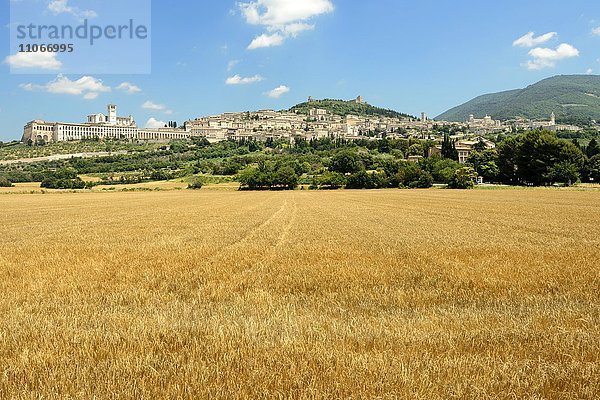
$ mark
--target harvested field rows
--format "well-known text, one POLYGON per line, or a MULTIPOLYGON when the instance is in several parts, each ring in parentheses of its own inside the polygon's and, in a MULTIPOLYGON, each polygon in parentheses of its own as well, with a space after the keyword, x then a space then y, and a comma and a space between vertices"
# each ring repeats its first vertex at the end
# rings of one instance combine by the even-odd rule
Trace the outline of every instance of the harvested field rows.
POLYGON ((453 192, 448 190, 398 191, 291 192, 271 193, 207 192, 90 193, 0 196, 0 398, 268 398, 399 398, 422 399, 470 398, 593 399, 600 397, 600 191, 516 190, 453 192))

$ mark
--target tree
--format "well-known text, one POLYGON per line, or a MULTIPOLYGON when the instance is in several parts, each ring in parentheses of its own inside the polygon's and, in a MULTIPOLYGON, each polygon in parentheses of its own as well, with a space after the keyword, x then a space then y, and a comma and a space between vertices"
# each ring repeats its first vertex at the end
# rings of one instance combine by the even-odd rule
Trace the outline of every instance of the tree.
POLYGON ((585 156, 574 144, 566 140, 558 139, 554 133, 547 131, 531 131, 519 136, 508 138, 498 146, 498 165, 500 172, 500 179, 506 183, 515 184, 529 184, 538 186, 552 183, 556 172, 564 168, 555 169, 556 165, 564 162, 572 164, 578 171, 583 171, 585 164, 585 156))
POLYGON ((222 175, 229 176, 236 175, 242 168, 243 170, 243 165, 239 162, 234 159, 228 159, 217 165, 216 164, 213 170, 213 175, 222 175))
POLYGON ((197 190, 201 189, 204 185, 204 181, 203 178, 199 177, 196 177, 192 179, 192 180, 188 185, 188 189, 197 190))
POLYGON ((192 143, 198 147, 203 148, 209 147, 212 144, 204 137, 192 137, 191 139, 192 143))
POLYGON ((349 176, 347 181, 346 188, 349 189, 377 189, 382 188, 386 186, 385 174, 381 173, 369 173, 365 171, 360 171, 356 173, 349 176))
POLYGON ((2 176, 0 176, 0 187, 11 187, 13 186, 12 182, 7 179, 6 177, 2 176))
POLYGON ((423 148, 420 144, 416 143, 416 144, 411 145, 408 150, 408 155, 411 156, 423 156, 423 148))
POLYGON ((530 183, 536 185, 541 185, 551 183, 550 172, 556 164, 563 162, 568 162, 576 165, 578 170, 583 169, 584 157, 581 151, 571 143, 567 141, 559 139, 552 133, 547 131, 533 131, 527 133, 521 137, 520 146, 516 156, 517 172, 522 182, 530 183))
POLYGON ((261 159, 258 168, 249 168, 243 171, 240 174, 238 179, 241 185, 241 189, 256 190, 279 190, 281 189, 292 190, 296 188, 298 184, 299 178, 292 165, 283 165, 276 169, 273 163, 265 162, 261 159))
MULTIPOLYGON (((391 144, 389 140, 385 138, 385 136, 384 135, 383 139, 378 141, 378 151, 381 153, 389 153, 391 150, 391 144)), ((386 133, 382 134, 385 135, 385 134, 386 133)))
POLYGON ((501 182, 512 184, 519 184, 519 179, 517 175, 517 169, 516 158, 519 147, 519 142, 517 137, 511 136, 502 141, 497 148, 498 154, 498 160, 497 164, 499 169, 499 178, 501 182))
POLYGON ((257 142, 253 140, 248 144, 248 148, 251 153, 260 151, 262 150, 261 145, 257 142))
POLYGON ((414 181, 409 184, 409 187, 414 188, 424 189, 432 187, 434 182, 433 177, 429 173, 425 171, 421 171, 418 176, 418 180, 414 181))
POLYGON ((153 170, 149 178, 153 181, 166 181, 172 178, 171 177, 168 172, 166 172, 162 170, 153 170))
POLYGON ((477 143, 473 146, 473 148, 475 151, 482 152, 486 150, 487 148, 487 147, 484 141, 480 138, 477 143))
POLYGON ((446 134, 445 133, 442 145, 441 154, 443 158, 452 159, 450 160, 459 161, 458 152, 454 141, 450 139, 450 135, 446 134))
POLYGON ((346 180, 345 176, 339 173, 333 172, 325 172, 321 177, 317 179, 317 187, 320 189, 336 190, 341 188, 346 185, 346 180))
POLYGON ((241 189, 258 190, 262 190, 269 189, 271 185, 268 175, 256 168, 250 168, 245 170, 240 174, 238 179, 241 185, 241 189))
POLYGON ((593 156, 589 161, 589 175, 591 179, 595 182, 600 182, 600 154, 593 156))
POLYGON ((388 184, 392 187, 411 188, 429 188, 433 186, 434 179, 430 173, 421 169, 417 164, 411 163, 405 165, 399 170, 397 174, 390 178, 390 183, 388 184))
POLYGON ((474 186, 477 178, 477 174, 473 168, 469 167, 463 167, 456 171, 453 177, 448 185, 448 188, 453 189, 472 189, 474 186))
POLYGON ((587 157, 591 158, 599 154, 600 154, 600 143, 599 145, 596 139, 592 139, 588 145, 586 151, 587 157))
POLYGON ((290 166, 285 166, 278 169, 275 174, 273 182, 273 186, 281 187, 287 190, 293 190, 298 186, 298 182, 299 178, 294 169, 290 166))
POLYGON ((434 155, 434 156, 420 160, 419 164, 421 168, 425 171, 429 172, 432 176, 435 182, 441 183, 448 184, 454 175, 455 171, 463 166, 457 162, 453 160, 442 158, 438 155, 434 155))
POLYGON ((546 177, 546 180, 552 183, 561 183, 569 186, 576 182, 580 179, 580 175, 579 168, 571 162, 567 161, 562 161, 552 167, 546 177))
POLYGON ((498 152, 494 149, 489 150, 477 151, 472 152, 467 161, 467 165, 473 167, 478 174, 483 177, 485 181, 492 182, 496 181, 500 173, 498 165, 498 152))
POLYGON ((84 189, 86 186, 85 182, 78 177, 77 172, 74 168, 69 167, 60 169, 53 173, 49 173, 42 182, 41 185, 42 188, 59 189, 84 189))
POLYGON ((358 172, 364 170, 364 165, 360 158, 356 153, 349 150, 345 150, 339 152, 332 158, 330 167, 330 171, 345 174, 350 173, 350 174, 358 172))

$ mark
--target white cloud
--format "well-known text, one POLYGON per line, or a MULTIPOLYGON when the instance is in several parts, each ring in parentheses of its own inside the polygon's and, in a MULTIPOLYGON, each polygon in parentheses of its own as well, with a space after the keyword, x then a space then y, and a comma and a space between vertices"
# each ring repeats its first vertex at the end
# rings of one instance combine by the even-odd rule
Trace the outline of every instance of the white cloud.
POLYGON ((234 67, 240 63, 240 61, 238 60, 232 60, 228 62, 227 70, 228 72, 232 71, 234 67))
POLYGON ((24 52, 20 52, 16 54, 5 57, 4 63, 9 65, 11 68, 20 69, 33 68, 31 69, 59 70, 62 66, 62 62, 56 58, 57 53, 50 53, 34 52, 28 53, 24 52))
POLYGON ((250 49, 256 49, 266 47, 278 46, 284 43, 287 38, 291 37, 295 37, 300 33, 305 31, 314 29, 315 26, 305 22, 317 16, 333 12, 335 8, 331 0, 258 0, 239 4, 239 8, 247 23, 265 27, 270 34, 265 33, 256 37, 247 48, 250 49))
POLYGON ((334 6, 330 0, 259 0, 249 3, 241 3, 239 6, 248 23, 255 25, 276 26, 282 26, 299 21, 303 21, 322 14, 329 13, 334 11, 334 6))
POLYGON ((152 117, 150 118, 149 118, 145 125, 146 128, 150 129, 154 129, 163 128, 166 124, 166 122, 165 121, 157 120, 156 118, 152 117))
POLYGON ((255 50, 253 49, 272 47, 281 45, 285 42, 285 37, 278 33, 268 35, 270 34, 263 34, 259 36, 252 40, 248 47, 249 50, 255 50))
POLYGON ((531 48, 540 45, 549 41, 558 35, 556 32, 550 32, 540 36, 536 37, 535 36, 534 32, 530 32, 518 39, 513 42, 513 47, 522 47, 531 48))
POLYGON ((96 92, 88 92, 90 93, 86 93, 83 97, 83 99, 88 100, 93 100, 95 99, 100 95, 96 92))
POLYGON ((594 71, 592 70, 594 69, 590 68, 586 70, 586 75, 592 75, 594 71))
POLYGON ((124 82, 115 88, 128 94, 133 94, 138 93, 142 91, 139 87, 128 82, 124 82))
POLYGON ((600 27, 596 27, 598 28, 594 28, 592 31, 592 34, 595 35, 600 36, 600 27))
POLYGON ((102 81, 96 78, 89 76, 84 76, 76 81, 72 81, 63 75, 59 75, 55 80, 48 83, 47 86, 49 92, 54 93, 63 94, 80 95, 89 92, 110 92, 111 88, 104 85, 102 81))
POLYGON ((68 0, 52 0, 48 5, 48 10, 52 12, 55 15, 64 14, 62 13, 70 14, 79 19, 94 18, 98 16, 96 12, 92 10, 81 10, 77 7, 73 7, 68 5, 68 0))
POLYGON ((35 85, 31 83, 26 83, 28 84, 20 84, 19 87, 24 90, 29 91, 40 90, 44 87, 40 85, 35 85))
POLYGON ((313 24, 299 23, 291 23, 293 24, 286 25, 282 30, 287 36, 296 37, 301 33, 305 31, 313 30, 315 29, 315 25, 313 24))
POLYGON ((62 75, 58 75, 56 79, 43 85, 39 85, 30 83, 19 85, 23 90, 30 91, 43 91, 55 94, 63 94, 81 96, 87 100, 92 100, 97 98, 100 93, 111 92, 111 88, 107 86, 100 80, 91 76, 84 76, 79 79, 74 81, 62 75))
POLYGON ((563 43, 555 49, 547 48, 536 48, 529 51, 529 55, 534 58, 526 63, 526 67, 530 70, 538 70, 546 68, 551 68, 555 66, 557 61, 570 58, 578 57, 580 53, 578 49, 569 44, 563 43))
POLYGON ((259 82, 265 79, 261 75, 256 75, 252 77, 242 77, 239 75, 234 75, 234 76, 227 78, 225 82, 228 85, 240 85, 251 84, 259 82))
POLYGON ((151 101, 146 101, 142 106, 142 108, 150 110, 161 111, 165 110, 166 108, 166 106, 159 104, 157 104, 151 101))
POLYGON ((169 115, 173 114, 173 111, 169 109, 164 105, 155 103, 151 101, 146 101, 142 106, 143 109, 151 110, 156 111, 160 111, 164 113, 165 114, 169 115))
POLYGON ((276 99, 280 98, 283 94, 290 92, 290 88, 286 86, 282 85, 272 90, 265 93, 268 97, 274 98, 276 99))

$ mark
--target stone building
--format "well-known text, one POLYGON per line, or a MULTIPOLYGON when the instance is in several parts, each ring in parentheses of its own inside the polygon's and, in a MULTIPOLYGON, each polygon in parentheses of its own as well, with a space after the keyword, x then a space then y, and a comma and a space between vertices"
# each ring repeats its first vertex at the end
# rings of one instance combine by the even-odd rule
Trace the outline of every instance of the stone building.
POLYGON ((158 128, 154 129, 144 128, 138 128, 133 117, 117 117, 117 105, 112 104, 107 106, 108 110, 107 116, 101 113, 89 115, 86 123, 48 122, 41 120, 34 120, 25 125, 22 139, 23 143, 35 144, 98 139, 132 140, 167 142, 173 140, 190 138, 190 132, 185 129, 169 128, 158 128))

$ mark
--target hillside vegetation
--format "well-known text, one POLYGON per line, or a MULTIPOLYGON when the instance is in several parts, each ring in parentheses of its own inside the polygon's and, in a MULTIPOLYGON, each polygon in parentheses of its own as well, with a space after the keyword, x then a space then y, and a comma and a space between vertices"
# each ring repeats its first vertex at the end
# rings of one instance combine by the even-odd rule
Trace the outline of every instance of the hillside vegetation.
MULTIPOLYGON (((286 140, 258 142, 254 141, 228 141, 211 144, 205 139, 195 139, 188 142, 176 141, 155 150, 136 151, 93 157, 68 157, 39 160, 27 163, 6 163, 0 160, 0 176, 11 184, 42 182, 43 188, 60 189, 73 189, 83 185, 76 176, 92 176, 97 179, 84 186, 128 185, 171 180, 184 180, 199 176, 229 177, 228 181, 237 181, 244 190, 271 190, 294 189, 299 186, 315 189, 340 189, 428 188, 437 183, 456 187, 453 183, 459 178, 464 183, 457 187, 471 186, 478 174, 488 182, 522 185, 572 184, 578 182, 600 182, 600 147, 594 138, 584 147, 575 142, 560 139, 553 133, 545 131, 532 131, 522 134, 512 135, 499 142, 496 149, 474 151, 467 161, 467 170, 458 161, 458 151, 449 136, 445 136, 440 155, 424 157, 416 164, 405 160, 412 155, 427 155, 436 142, 429 140, 405 139, 357 140, 349 142, 341 139, 322 138, 308 141, 297 137, 292 144, 286 140)), ((79 147, 86 144, 72 144, 79 147)))
POLYGON ((325 99, 302 103, 292 107, 289 111, 308 115, 310 109, 315 108, 324 109, 335 115, 345 116, 349 115, 370 116, 380 116, 394 118, 416 118, 412 116, 392 110, 373 106, 368 104, 361 104, 357 103, 353 100, 349 101, 325 99))
POLYGON ((20 142, 0 143, 0 161, 6 161, 64 155, 84 153, 111 152, 124 151, 138 152, 152 151, 166 146, 165 144, 155 143, 132 143, 124 141, 102 141, 86 140, 88 141, 50 143, 44 146, 29 146, 20 142))
POLYGON ((435 119, 461 122, 467 120, 470 114, 480 117, 489 115, 496 119, 505 120, 521 117, 532 119, 549 119, 550 114, 554 112, 559 122, 583 124, 591 120, 600 120, 600 76, 573 75, 571 76, 558 76, 543 80, 524 89, 514 90, 480 96, 464 104, 454 108, 440 115, 435 119))

